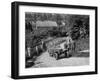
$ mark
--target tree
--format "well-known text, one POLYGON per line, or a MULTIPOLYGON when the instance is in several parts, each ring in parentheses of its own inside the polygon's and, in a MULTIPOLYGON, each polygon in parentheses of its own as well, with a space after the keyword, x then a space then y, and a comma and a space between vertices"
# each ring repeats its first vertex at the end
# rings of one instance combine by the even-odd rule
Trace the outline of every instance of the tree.
POLYGON ((74 39, 74 40, 78 40, 79 38, 81 38, 81 37, 85 38, 87 35, 89 35, 89 16, 88 15, 72 15, 72 16, 70 16, 70 23, 72 23, 72 25, 71 26, 73 27, 71 28, 71 35, 73 40, 74 39), (80 32, 82 32, 81 34, 80 32), (85 32, 85 31, 87 31, 85 32), (87 33, 86 33, 87 32, 87 33))

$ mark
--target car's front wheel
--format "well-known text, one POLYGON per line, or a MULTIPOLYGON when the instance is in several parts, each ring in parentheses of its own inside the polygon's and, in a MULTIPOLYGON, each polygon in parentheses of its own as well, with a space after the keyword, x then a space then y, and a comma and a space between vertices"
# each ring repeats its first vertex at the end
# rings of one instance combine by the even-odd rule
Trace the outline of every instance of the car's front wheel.
POLYGON ((54 56, 57 61, 58 59, 58 54, 57 53, 53 53, 55 54, 52 56, 54 56))

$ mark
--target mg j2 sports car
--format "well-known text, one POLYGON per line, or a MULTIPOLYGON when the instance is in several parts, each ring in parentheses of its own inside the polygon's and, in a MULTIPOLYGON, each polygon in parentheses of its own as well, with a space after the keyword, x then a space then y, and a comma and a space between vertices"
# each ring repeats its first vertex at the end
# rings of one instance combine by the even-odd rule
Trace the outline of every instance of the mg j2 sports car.
POLYGON ((74 50, 73 51, 74 46, 73 45, 75 44, 71 43, 67 44, 65 40, 64 42, 56 46, 52 47, 49 49, 48 50, 49 53, 51 57, 53 57, 57 60, 61 58, 67 57, 67 58, 71 56, 71 55, 74 50))

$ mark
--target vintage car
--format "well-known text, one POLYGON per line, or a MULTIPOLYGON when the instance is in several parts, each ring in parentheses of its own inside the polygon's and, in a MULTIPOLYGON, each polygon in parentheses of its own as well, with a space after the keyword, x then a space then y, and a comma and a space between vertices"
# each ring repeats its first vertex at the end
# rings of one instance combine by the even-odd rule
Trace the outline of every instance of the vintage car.
POLYGON ((51 57, 53 57, 57 60, 61 58, 67 57, 67 58, 71 56, 71 55, 74 50, 73 51, 74 46, 73 48, 73 43, 67 44, 66 41, 63 41, 62 43, 56 46, 54 46, 48 49, 48 51, 51 57))

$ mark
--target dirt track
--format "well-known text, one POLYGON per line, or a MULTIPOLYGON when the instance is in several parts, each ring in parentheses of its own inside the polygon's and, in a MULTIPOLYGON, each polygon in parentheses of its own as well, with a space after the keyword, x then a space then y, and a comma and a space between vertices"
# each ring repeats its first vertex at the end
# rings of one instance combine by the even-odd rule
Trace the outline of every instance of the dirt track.
POLYGON ((58 60, 54 59, 56 58, 50 57, 48 52, 43 53, 41 56, 39 56, 35 62, 35 66, 32 67, 53 67, 60 66, 58 67, 63 66, 76 66, 85 65, 89 65, 89 57, 75 57, 65 58, 58 60))

